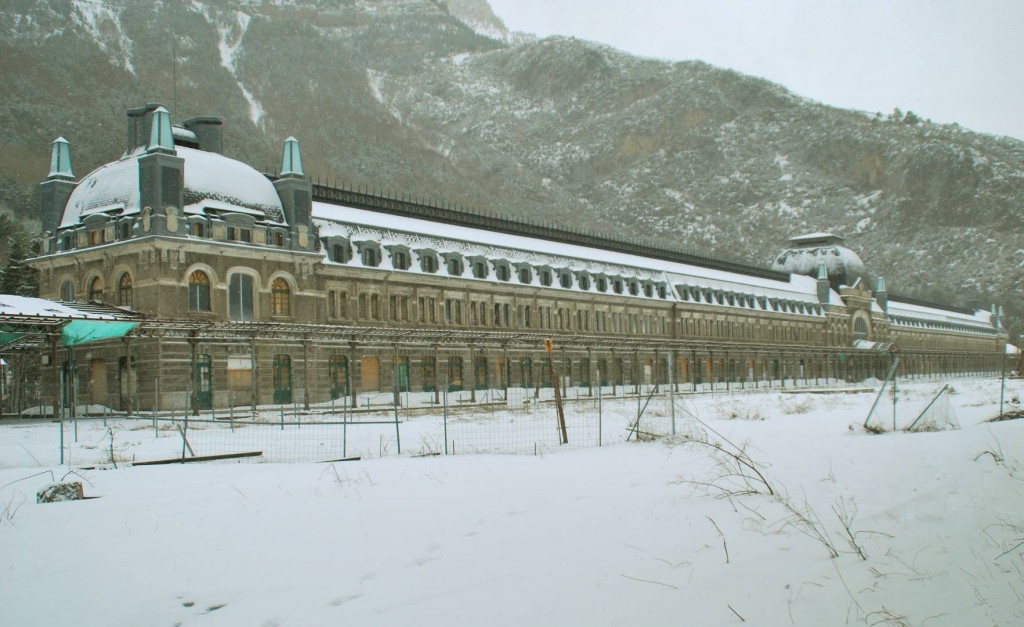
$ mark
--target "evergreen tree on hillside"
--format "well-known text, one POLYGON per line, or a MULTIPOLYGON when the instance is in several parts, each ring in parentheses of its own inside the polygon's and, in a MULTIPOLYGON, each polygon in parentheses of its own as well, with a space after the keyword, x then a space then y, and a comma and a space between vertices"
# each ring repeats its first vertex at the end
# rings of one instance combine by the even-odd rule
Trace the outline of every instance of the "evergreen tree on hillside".
POLYGON ((32 253, 32 245, 28 236, 23 233, 16 233, 8 237, 8 258, 0 276, 0 293, 24 296, 36 296, 38 292, 38 281, 37 272, 24 262, 32 253))

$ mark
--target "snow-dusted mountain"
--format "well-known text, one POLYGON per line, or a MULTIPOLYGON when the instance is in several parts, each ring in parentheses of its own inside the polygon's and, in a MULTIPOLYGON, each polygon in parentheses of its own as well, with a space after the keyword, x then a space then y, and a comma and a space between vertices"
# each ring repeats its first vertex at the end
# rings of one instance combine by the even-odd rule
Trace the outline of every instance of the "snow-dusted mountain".
POLYGON ((911 114, 880 114, 846 111, 811 102, 769 82, 699 63, 640 59, 597 44, 562 37, 537 40, 512 36, 483 0, 243 0, 172 2, 153 0, 19 0, 0 7, 0 204, 21 213, 33 213, 35 183, 47 173, 48 145, 59 134, 71 140, 76 173, 80 177, 123 149, 124 110, 152 100, 167 104, 176 119, 205 114, 224 116, 226 152, 261 168, 275 167, 281 139, 292 134, 301 139, 307 170, 332 180, 627 236, 661 240, 721 256, 768 264, 790 234, 827 230, 844 236, 894 292, 957 301, 1002 302, 1018 321, 1024 313, 1024 142, 928 123, 911 114))

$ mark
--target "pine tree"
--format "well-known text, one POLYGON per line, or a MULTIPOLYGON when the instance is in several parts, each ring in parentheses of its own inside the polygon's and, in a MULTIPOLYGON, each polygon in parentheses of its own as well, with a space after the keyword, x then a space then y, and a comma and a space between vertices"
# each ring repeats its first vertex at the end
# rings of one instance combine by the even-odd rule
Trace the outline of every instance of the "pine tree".
POLYGON ((0 293, 24 296, 36 296, 38 292, 38 281, 37 272, 26 264, 25 260, 30 256, 32 249, 28 236, 22 233, 18 233, 8 237, 8 257, 7 262, 0 275, 0 293))

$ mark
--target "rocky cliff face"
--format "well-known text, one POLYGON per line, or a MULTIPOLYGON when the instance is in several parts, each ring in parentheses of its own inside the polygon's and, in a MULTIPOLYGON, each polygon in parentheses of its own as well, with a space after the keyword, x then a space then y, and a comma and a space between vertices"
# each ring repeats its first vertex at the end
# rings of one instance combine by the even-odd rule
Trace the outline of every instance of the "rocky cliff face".
POLYGON ((331 180, 626 236, 667 241, 708 254, 766 264, 792 233, 826 230, 842 235, 867 260, 871 274, 885 276, 890 291, 955 302, 1003 302, 1018 321, 1024 316, 1024 143, 917 120, 912 114, 879 115, 841 110, 808 101, 769 82, 696 62, 673 63, 633 57, 600 45, 567 38, 515 41, 483 0, 236 0, 182 3, 153 0, 12 0, 0 12, 0 204, 28 220, 34 213, 34 184, 46 174, 49 142, 62 133, 72 142, 76 173, 80 177, 122 150, 125 109, 155 100, 172 107, 175 119, 208 113, 226 118, 226 152, 263 169, 275 168, 284 136, 301 138, 307 170, 331 180))

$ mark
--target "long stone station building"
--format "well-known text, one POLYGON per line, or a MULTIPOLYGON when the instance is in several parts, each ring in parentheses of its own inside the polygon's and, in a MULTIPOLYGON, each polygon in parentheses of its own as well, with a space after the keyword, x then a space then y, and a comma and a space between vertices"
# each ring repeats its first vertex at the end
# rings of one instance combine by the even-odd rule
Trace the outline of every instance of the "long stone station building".
POLYGON ((124 338, 82 346, 58 356, 65 381, 77 380, 78 400, 125 410, 219 407, 276 403, 318 403, 340 398, 357 405, 368 393, 406 391, 537 389, 551 384, 543 339, 552 338, 558 381, 592 394, 595 386, 613 386, 616 393, 650 383, 688 389, 717 385, 784 385, 795 380, 882 378, 896 355, 900 374, 996 371, 1007 339, 998 310, 970 310, 891 295, 839 237, 824 233, 795 237, 769 268, 746 265, 648 243, 638 243, 312 182, 303 169, 298 141, 286 139, 280 172, 270 176, 223 154, 222 121, 202 116, 174 125, 164 107, 149 105, 128 111, 125 154, 79 180, 74 177, 68 141, 53 142, 50 173, 41 186, 41 249, 31 263, 40 273, 41 297, 67 304, 102 302, 143 321, 124 338))

